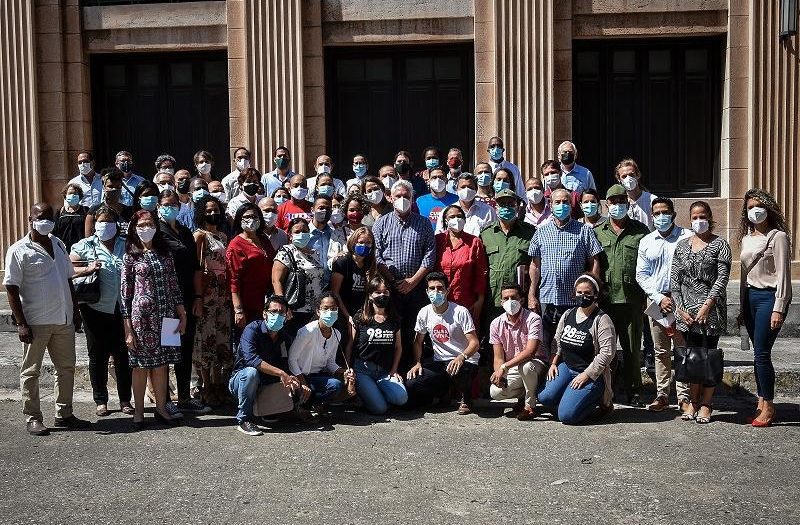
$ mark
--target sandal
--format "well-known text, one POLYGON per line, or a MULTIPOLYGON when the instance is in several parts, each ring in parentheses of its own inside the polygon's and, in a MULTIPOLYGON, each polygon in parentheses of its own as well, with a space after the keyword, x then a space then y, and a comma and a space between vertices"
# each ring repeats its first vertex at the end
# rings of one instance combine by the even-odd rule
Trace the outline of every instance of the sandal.
POLYGON ((696 415, 700 408, 695 409, 695 406, 701 406, 694 402, 690 402, 686 410, 681 415, 681 420, 687 421, 691 421, 696 419, 696 415))
POLYGON ((131 404, 130 402, 121 402, 120 404, 121 412, 127 415, 132 415, 135 413, 134 408, 131 404))
POLYGON ((699 424, 707 424, 711 422, 711 412, 713 411, 713 407, 708 404, 700 404, 700 408, 708 408, 709 412, 708 416, 702 416, 696 415, 695 421, 699 424))
POLYGON ((107 416, 111 413, 110 412, 107 407, 107 404, 98 404, 96 407, 96 415, 99 417, 103 417, 107 416))

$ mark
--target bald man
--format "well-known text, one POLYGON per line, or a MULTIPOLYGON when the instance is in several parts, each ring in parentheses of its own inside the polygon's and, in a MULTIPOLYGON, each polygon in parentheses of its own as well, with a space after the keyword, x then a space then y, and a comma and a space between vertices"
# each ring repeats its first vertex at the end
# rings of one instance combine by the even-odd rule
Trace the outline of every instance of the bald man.
POLYGON ((49 353, 55 368, 54 389, 56 413, 54 427, 85 428, 89 423, 74 417, 72 410, 75 364, 75 331, 80 329, 81 319, 71 279, 74 270, 63 242, 52 234, 55 216, 53 209, 48 203, 34 204, 29 213, 30 232, 10 247, 6 255, 4 283, 20 340, 23 344, 23 356, 20 377, 21 391, 27 430, 30 434, 40 436, 49 434, 40 407, 39 378, 45 350, 49 353))
POLYGON ((276 252, 283 246, 288 244, 288 236, 285 231, 276 227, 277 217, 278 217, 277 210, 278 205, 274 199, 270 197, 264 197, 258 202, 258 206, 262 213, 265 224, 265 231, 272 245, 276 252))

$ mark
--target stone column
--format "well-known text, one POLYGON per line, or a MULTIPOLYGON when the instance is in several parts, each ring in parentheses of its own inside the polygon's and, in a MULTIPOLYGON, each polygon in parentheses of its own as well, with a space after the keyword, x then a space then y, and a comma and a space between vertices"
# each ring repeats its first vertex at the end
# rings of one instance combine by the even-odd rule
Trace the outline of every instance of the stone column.
POLYGON ((41 199, 41 181, 38 127, 34 25, 33 0, 4 0, 0 5, 0 200, 6 204, 0 224, 0 257, 5 261, 5 250, 27 231, 27 219, 29 210, 33 203, 41 199))

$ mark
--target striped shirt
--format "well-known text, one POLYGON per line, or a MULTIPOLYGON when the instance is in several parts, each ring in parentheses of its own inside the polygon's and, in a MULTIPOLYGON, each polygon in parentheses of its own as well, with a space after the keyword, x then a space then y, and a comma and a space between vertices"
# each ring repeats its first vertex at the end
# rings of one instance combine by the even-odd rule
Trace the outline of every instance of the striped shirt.
POLYGON ((376 259, 377 263, 386 266, 391 274, 397 279, 411 278, 421 266, 430 269, 434 268, 436 257, 434 232, 428 219, 412 212, 405 219, 401 219, 396 211, 379 217, 371 229, 375 238, 376 259))

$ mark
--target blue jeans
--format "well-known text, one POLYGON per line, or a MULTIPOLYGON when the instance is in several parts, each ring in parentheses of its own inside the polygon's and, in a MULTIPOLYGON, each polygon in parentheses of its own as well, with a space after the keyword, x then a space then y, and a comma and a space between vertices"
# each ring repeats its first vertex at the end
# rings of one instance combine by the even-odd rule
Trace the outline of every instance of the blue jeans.
POLYGON ((234 373, 229 380, 229 391, 238 398, 238 408, 236 418, 239 424, 249 420, 253 415, 253 406, 261 383, 258 370, 252 367, 246 367, 234 373))
POLYGON ((388 409, 389 404, 400 406, 405 404, 409 398, 403 383, 390 380, 387 371, 375 363, 368 362, 358 359, 353 366, 356 376, 356 392, 369 412, 376 415, 384 414, 388 409))
POLYGON ((557 415, 562 424, 575 425, 583 421, 601 400, 605 386, 602 376, 594 381, 589 381, 578 390, 571 388, 570 383, 580 372, 572 370, 562 361, 558 366, 558 375, 553 379, 547 381, 543 389, 538 396, 539 402, 543 405, 557 410, 557 415))
POLYGON ((312 392, 309 402, 313 403, 322 404, 328 401, 341 392, 344 387, 343 382, 333 377, 329 374, 317 373, 306 375, 308 385, 312 392))
POLYGON ((774 400, 775 373, 771 358, 771 351, 780 329, 770 330, 770 321, 774 306, 775 292, 771 290, 764 290, 748 288, 748 305, 744 312, 744 319, 746 328, 753 345, 754 357, 754 367, 758 396, 768 401, 774 400))

